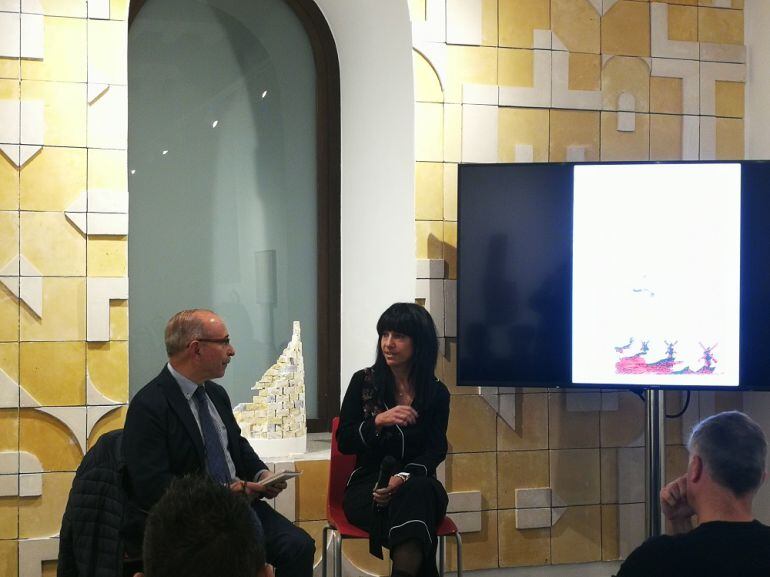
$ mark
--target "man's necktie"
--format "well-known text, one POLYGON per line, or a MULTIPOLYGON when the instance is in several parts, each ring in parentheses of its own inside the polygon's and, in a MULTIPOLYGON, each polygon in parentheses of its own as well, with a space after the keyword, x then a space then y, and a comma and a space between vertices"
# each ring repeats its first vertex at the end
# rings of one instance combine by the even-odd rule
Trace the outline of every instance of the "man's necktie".
POLYGON ((204 442, 208 472, 214 481, 224 484, 228 484, 231 480, 223 448, 213 419, 209 410, 209 406, 204 386, 199 386, 195 391, 194 396, 197 403, 199 418, 204 442))

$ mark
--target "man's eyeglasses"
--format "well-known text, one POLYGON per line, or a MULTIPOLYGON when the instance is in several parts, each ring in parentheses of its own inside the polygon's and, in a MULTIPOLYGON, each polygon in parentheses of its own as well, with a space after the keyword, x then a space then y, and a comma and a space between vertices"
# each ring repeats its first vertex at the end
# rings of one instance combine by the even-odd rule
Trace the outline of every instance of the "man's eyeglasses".
POLYGON ((195 341, 214 343, 227 346, 230 345, 230 339, 231 338, 227 337, 219 339, 203 338, 194 339, 197 340, 195 341))

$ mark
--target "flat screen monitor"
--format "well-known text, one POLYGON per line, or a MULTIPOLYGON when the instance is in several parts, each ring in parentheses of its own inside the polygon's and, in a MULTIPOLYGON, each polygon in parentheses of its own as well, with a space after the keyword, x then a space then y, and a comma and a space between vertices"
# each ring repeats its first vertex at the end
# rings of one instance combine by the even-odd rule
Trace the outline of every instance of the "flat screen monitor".
POLYGON ((458 215, 458 385, 484 386, 669 387, 721 389, 758 389, 770 386, 770 327, 767 300, 770 295, 770 162, 735 162, 467 165, 459 166, 458 215))

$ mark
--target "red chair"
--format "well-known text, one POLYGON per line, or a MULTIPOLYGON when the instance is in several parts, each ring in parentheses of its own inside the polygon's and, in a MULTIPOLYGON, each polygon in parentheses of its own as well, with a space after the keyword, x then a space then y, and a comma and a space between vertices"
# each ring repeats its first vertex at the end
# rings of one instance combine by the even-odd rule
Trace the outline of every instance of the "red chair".
MULTIPOLYGON (((369 533, 351 524, 346 517, 342 506, 344 493, 347 481, 355 466, 355 455, 345 455, 339 451, 336 439, 336 434, 339 423, 339 417, 334 417, 332 424, 331 454, 327 504, 327 520, 328 524, 323 530, 322 567, 322 576, 327 577, 327 548, 329 531, 333 532, 332 536, 334 544, 334 577, 342 577, 342 540, 354 538, 369 539, 369 533)), ((445 516, 437 528, 437 535, 439 539, 439 574, 444 577, 445 540, 447 536, 454 536, 457 546, 457 577, 462 577, 462 540, 455 524, 450 518, 445 516)))

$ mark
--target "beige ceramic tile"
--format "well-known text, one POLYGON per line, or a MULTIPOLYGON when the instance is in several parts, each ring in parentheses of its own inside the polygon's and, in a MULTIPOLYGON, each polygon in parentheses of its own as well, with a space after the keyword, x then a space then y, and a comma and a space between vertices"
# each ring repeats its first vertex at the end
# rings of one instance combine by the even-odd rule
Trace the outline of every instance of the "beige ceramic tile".
POLYGON ((551 485, 549 474, 549 458, 548 451, 522 451, 498 452, 497 474, 498 482, 498 508, 515 508, 515 489, 548 487, 551 485))
POLYGON ((600 454, 598 449, 565 449, 549 451, 550 479, 550 485, 552 489, 552 506, 579 505, 600 503, 600 454))
POLYGON ((0 58, 0 78, 7 79, 18 79, 20 76, 20 58, 0 58))
POLYGON ((716 158, 719 160, 738 160, 744 158, 744 123, 743 119, 724 118, 716 118, 716 158))
POLYGON ((700 42, 730 44, 744 44, 744 12, 728 9, 700 7, 698 11, 698 36, 700 42))
POLYGON ((105 343, 89 343, 87 349, 87 361, 88 373, 94 386, 106 397, 117 402, 128 402, 128 343, 124 340, 105 343))
POLYGON ((75 471, 83 456, 76 438, 67 426, 50 415, 33 409, 21 409, 20 414, 20 427, 19 438, 20 450, 36 455, 45 471, 75 471))
POLYGON ((541 449, 548 449, 548 401, 546 393, 525 394, 517 392, 514 399, 515 405, 516 424, 515 429, 498 416, 497 433, 497 443, 499 451, 517 451, 541 449))
POLYGON ((127 26, 125 22, 117 21, 110 21, 88 20, 88 81, 93 83, 126 85, 127 61, 127 26))
POLYGON ((520 530, 516 528, 515 510, 498 510, 498 526, 500 567, 550 565, 550 528, 520 530))
POLYGON ((11 260, 16 258, 19 253, 19 213, 15 211, 0 211, 0 268, 6 266, 11 260))
POLYGON ((501 108, 499 112, 498 131, 498 157, 500 162, 513 162, 525 160, 517 157, 517 147, 522 145, 533 147, 533 161, 538 162, 544 162, 548 160, 549 113, 547 109, 505 108, 501 108))
POLYGON ((18 355, 19 349, 19 344, 15 342, 8 342, 6 343, 0 343, 0 369, 4 371, 11 379, 18 382, 19 369, 18 367, 19 359, 18 355))
POLYGON ((111 85, 107 91, 97 99, 89 104, 87 108, 87 142, 89 148, 112 149, 126 150, 127 144, 127 90, 126 86, 111 85))
POLYGON ((458 103, 462 101, 462 84, 482 84, 494 86, 497 82, 497 49, 492 47, 481 47, 448 45, 447 50, 447 85, 444 92, 445 102, 458 103))
POLYGON ((444 200, 443 201, 444 212, 443 219, 449 221, 457 221, 457 204, 458 168, 457 164, 448 164, 444 163, 444 176, 443 180, 444 184, 443 193, 444 200))
POLYGON ((652 114, 650 117, 650 160, 682 160, 682 117, 678 115, 662 115, 652 114))
POLYGON ((689 456, 686 447, 679 445, 671 445, 666 447, 665 460, 665 482, 668 483, 686 473, 689 456))
POLYGON ((110 150, 88 149, 88 187, 91 189, 98 189, 121 192, 127 191, 128 187, 127 180, 127 152, 123 150, 110 150))
POLYGON ((19 410, 14 408, 5 408, 0 410, 0 452, 14 452, 18 451, 19 410))
POLYGON ((85 342, 23 342, 20 348, 20 383, 42 406, 69 406, 85 404, 85 342))
POLYGON ((600 21, 599 14, 591 4, 583 0, 551 0, 551 22, 553 32, 570 52, 600 53, 600 21))
POLYGON ((601 560, 601 508, 597 505, 591 506, 567 507, 558 521, 551 529, 551 551, 553 564, 576 563, 583 563, 601 560))
POLYGON ((421 259, 443 259, 443 223, 439 221, 418 221, 415 223, 416 231, 416 258, 421 259))
POLYGON ((443 94, 440 81, 435 70, 424 56, 415 50, 412 51, 413 60, 414 77, 415 89, 415 100, 418 102, 443 102, 443 94))
POLYGON ((619 514, 617 505, 601 505, 601 552, 603 561, 612 561, 620 558, 619 545, 619 514))
POLYGON ((533 41, 535 29, 550 30, 550 0, 499 0, 499 43, 501 47, 524 48, 536 48, 533 41))
POLYGON ((630 94, 634 99, 634 112, 649 112, 650 80, 650 67, 644 59, 631 57, 614 57, 607 60, 602 71, 602 94, 604 110, 619 110, 619 100, 622 93, 630 94))
POLYGON ((69 278, 47 277, 43 279, 43 317, 39 318, 25 306, 21 307, 20 330, 20 337, 22 341, 77 341, 85 339, 85 311, 86 305, 85 278, 69 278))
POLYGON ((499 86, 532 87, 534 83, 534 64, 533 51, 520 49, 499 49, 498 78, 499 86))
POLYGON ((127 340, 129 332, 128 329, 128 302, 125 300, 117 300, 115 301, 110 301, 110 336, 112 341, 127 340))
POLYGON ((128 242, 126 237, 104 236, 92 236, 87 239, 87 276, 92 277, 122 277, 127 276, 128 252, 128 242))
POLYGON ((473 395, 456 395, 452 397, 451 410, 448 430, 449 452, 454 453, 477 452, 496 451, 496 413, 482 397, 473 395))
POLYGON ((85 276, 86 270, 86 238, 61 212, 22 212, 20 221, 21 235, 21 252, 44 276, 85 276))
POLYGON ((87 62, 86 58, 87 42, 87 34, 86 19, 51 17, 45 16, 43 20, 44 31, 44 58, 40 60, 23 59, 21 65, 21 79, 73 82, 87 82, 87 62))
POLYGON ((17 341, 19 337, 19 301, 6 287, 0 284, 0 342, 7 341, 17 341))
POLYGON ((435 163, 417 162, 415 168, 415 220, 443 220, 444 167, 442 163, 435 163))
POLYGON ((482 45, 487 46, 498 46, 498 12, 499 14, 498 0, 482 0, 482 45))
POLYGON ((601 53, 608 54, 646 57, 650 55, 650 9, 648 3, 631 0, 620 0, 603 16, 601 24, 601 53))
POLYGON ((569 74, 568 89, 573 90, 597 91, 601 89, 601 57, 599 54, 569 53, 569 74))
POLYGON ((600 415, 601 427, 601 447, 619 447, 640 446, 644 445, 645 425, 646 414, 644 402, 635 394, 621 390, 618 394, 618 410, 603 410, 600 415))
POLYGON ((18 574, 18 542, 14 540, 0 540, 0 574, 10 576, 14 576, 18 574))
POLYGON ((443 108, 441 104, 417 102, 415 106, 415 152, 416 160, 423 161, 441 162, 443 158, 443 108))
POLYGON ((549 448, 554 449, 598 447, 600 435, 599 411, 568 411, 566 394, 575 394, 580 395, 585 393, 572 392, 574 393, 549 393, 549 448))
POLYGON ((657 113, 682 114, 683 110, 683 87, 681 78, 676 78, 656 77, 654 76, 650 78, 650 112, 657 113))
MULTIPOLYGON (((471 571, 497 568, 499 563, 498 550, 498 511, 481 511, 482 528, 480 532, 466 534, 462 536, 463 571, 471 571)), ((453 538, 447 541, 447 562, 446 567, 447 571, 456 571, 456 549, 453 538)))
POLYGON ((109 413, 103 417, 95 424, 87 441, 87 447, 90 449, 102 435, 110 431, 120 429, 124 426, 127 407, 124 406, 109 413))
POLYGON ((620 161, 649 160, 649 115, 637 113, 635 117, 636 128, 635 132, 621 132, 617 130, 618 122, 617 113, 611 112, 601 112, 601 161, 620 161))
POLYGON ((37 211, 63 211, 68 209, 87 188, 86 174, 87 158, 85 149, 54 147, 45 147, 21 170, 20 181, 20 206, 22 210, 37 211))
POLYGON ((498 453, 492 452, 484 453, 458 453, 447 455, 445 471, 445 484, 448 492, 474 491, 480 491, 483 510, 498 508, 498 478, 496 474, 498 453))
MULTIPOLYGON (((43 144, 58 146, 85 147, 86 143, 86 106, 87 92, 85 84, 77 83, 50 82, 26 80, 21 82, 21 93, 22 101, 41 101, 43 105, 43 119, 44 123, 43 144)), ((42 144, 29 137, 22 128, 22 142, 32 144, 42 144)), ((25 116, 22 112, 22 127, 25 123, 25 116)))
POLYGON ((563 110, 551 109, 550 117, 549 161, 554 162, 563 162, 568 160, 567 152, 569 147, 584 147, 586 161, 594 161, 599 160, 600 113, 591 111, 563 110))
POLYGON ((742 82, 721 81, 717 80, 715 84, 715 92, 716 116, 743 118, 744 114, 745 93, 745 84, 742 82))
POLYGON ((19 514, 19 533, 21 538, 34 538, 51 537, 59 533, 61 522, 61 518, 63 514, 70 488, 74 477, 74 473, 45 473, 43 477, 43 493, 41 497, 32 497, 20 499, 19 514))
POLYGON ((0 152, 0 210, 17 210, 19 207, 19 172, 16 166, 0 152))
POLYGON ((668 39, 676 41, 681 41, 698 42, 698 9, 695 7, 676 5, 670 5, 668 8, 668 39))
POLYGON ((297 479, 296 492, 296 504, 297 520, 302 521, 322 520, 326 518, 326 496, 328 491, 329 461, 299 461, 295 463, 296 470, 301 472, 302 476, 297 479))
POLYGON ((3 573, 4 562, 3 557, 4 550, 2 546, 3 540, 8 539, 16 539, 18 536, 18 507, 19 501, 18 497, 0 497, 0 574, 12 577, 16 575, 15 573, 3 573))

